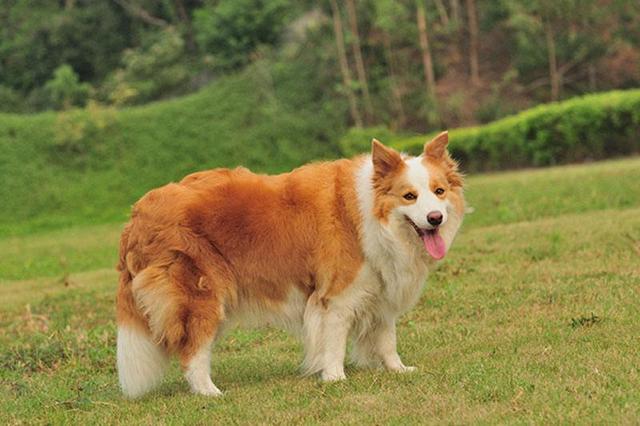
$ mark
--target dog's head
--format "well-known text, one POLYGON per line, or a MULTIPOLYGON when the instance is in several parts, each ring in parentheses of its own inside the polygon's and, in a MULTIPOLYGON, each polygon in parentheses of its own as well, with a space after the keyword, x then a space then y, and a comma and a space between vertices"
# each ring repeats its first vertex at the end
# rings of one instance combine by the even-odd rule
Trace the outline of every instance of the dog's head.
POLYGON ((374 202, 374 215, 379 221, 422 245, 428 254, 435 259, 443 259, 464 214, 464 201, 462 191, 463 181, 456 162, 451 159, 447 150, 448 133, 444 132, 425 144, 423 154, 417 157, 404 156, 374 139, 372 145, 374 202))

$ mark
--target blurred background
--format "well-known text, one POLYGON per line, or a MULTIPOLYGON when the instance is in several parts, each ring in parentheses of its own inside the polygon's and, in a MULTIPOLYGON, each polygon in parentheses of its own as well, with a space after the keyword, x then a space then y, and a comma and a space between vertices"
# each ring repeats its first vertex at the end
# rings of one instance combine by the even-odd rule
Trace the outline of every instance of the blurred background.
POLYGON ((334 0, 318 1, 270 0, 5 0, 0 15, 0 139, 2 175, 0 230, 11 233, 24 221, 26 228, 83 222, 124 220, 130 204, 148 189, 198 169, 242 164, 263 172, 280 172, 314 159, 337 157, 367 151, 371 136, 411 152, 419 149, 426 134, 440 130, 481 125, 544 103, 596 92, 609 93, 578 104, 564 104, 521 117, 519 123, 452 133, 452 150, 468 172, 546 165, 603 158, 638 152, 639 92, 606 92, 615 89, 630 89, 640 85, 640 3, 634 0, 403 0, 334 0))
POLYGON ((640 424, 640 353, 638 349, 640 226, 640 0, 0 0, 0 424, 156 424, 334 423, 339 424, 640 424), (119 236, 133 203, 146 192, 198 170, 242 165, 261 173, 280 173, 310 161, 352 156, 369 151, 372 136, 405 153, 419 154, 428 137, 449 128, 450 150, 465 172, 465 199, 472 208, 453 249, 431 275, 419 304, 398 322, 400 353, 419 370, 408 377, 349 368, 349 382, 326 386, 298 376, 301 349, 296 340, 277 330, 237 330, 216 344, 212 375, 227 395, 214 401, 191 397, 176 362, 159 391, 138 402, 123 401, 115 369, 114 297, 119 236))

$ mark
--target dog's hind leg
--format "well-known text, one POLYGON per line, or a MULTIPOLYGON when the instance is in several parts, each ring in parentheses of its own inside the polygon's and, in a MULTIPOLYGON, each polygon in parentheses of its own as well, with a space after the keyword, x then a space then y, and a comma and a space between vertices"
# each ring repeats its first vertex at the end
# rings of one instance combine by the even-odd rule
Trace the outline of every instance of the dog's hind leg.
POLYGON ((218 396, 223 393, 213 384, 210 376, 211 366, 211 352, 213 343, 223 320, 224 312, 220 295, 217 290, 221 288, 215 285, 209 277, 203 275, 197 280, 197 284, 190 286, 188 307, 184 310, 182 318, 184 333, 178 348, 178 354, 185 377, 193 393, 211 396, 218 396))
POLYGON ((179 350, 179 356, 184 375, 193 393, 209 396, 219 396, 223 393, 213 384, 211 377, 211 356, 212 346, 222 322, 222 308, 215 299, 205 298, 200 300, 191 301, 188 317, 185 322, 185 339, 179 350))
POLYGON ((223 394, 215 385, 212 380, 210 375, 211 367, 211 350, 213 338, 201 342, 200 346, 195 353, 187 353, 181 354, 181 360, 184 371, 185 377, 190 386, 192 392, 207 396, 219 396, 223 394))

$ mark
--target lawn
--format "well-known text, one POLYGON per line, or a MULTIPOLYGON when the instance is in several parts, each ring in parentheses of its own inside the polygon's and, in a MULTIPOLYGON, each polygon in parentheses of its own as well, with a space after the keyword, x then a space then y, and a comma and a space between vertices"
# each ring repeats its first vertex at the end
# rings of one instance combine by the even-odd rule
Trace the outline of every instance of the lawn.
POLYGON ((27 423, 167 423, 435 423, 593 423, 634 424, 640 421, 640 189, 640 158, 581 165, 468 177, 467 198, 475 211, 468 217, 454 248, 430 278, 419 305, 399 323, 399 350, 407 364, 418 366, 418 372, 405 375, 347 368, 348 381, 328 385, 297 375, 302 350, 296 340, 277 330, 238 330, 226 336, 213 351, 213 380, 226 393, 220 400, 191 395, 175 363, 160 389, 139 401, 127 401, 120 395, 116 377, 114 307, 116 247, 121 224, 85 226, 0 239, 0 424, 27 423))

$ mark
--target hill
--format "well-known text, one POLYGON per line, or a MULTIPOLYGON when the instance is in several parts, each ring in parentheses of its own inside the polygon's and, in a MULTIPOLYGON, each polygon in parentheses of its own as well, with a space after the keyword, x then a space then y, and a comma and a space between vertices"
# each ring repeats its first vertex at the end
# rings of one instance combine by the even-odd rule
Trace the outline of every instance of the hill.
POLYGON ((335 125, 340 110, 322 110, 320 101, 307 98, 315 95, 300 91, 295 100, 283 99, 292 87, 265 87, 255 74, 256 68, 249 68, 246 72, 222 79, 196 94, 182 98, 118 110, 93 104, 82 110, 31 115, 0 114, 0 200, 0 235, 13 234, 77 224, 103 223, 124 220, 132 203, 149 189, 180 178, 190 172, 214 167, 243 165, 261 172, 280 172, 315 159, 336 157, 339 152, 335 142, 342 129, 335 125))
MULTIPOLYGON (((286 171, 309 161, 346 156, 368 151, 371 137, 377 137, 399 149, 418 153, 427 136, 408 137, 391 133, 383 128, 355 129, 342 138, 345 130, 338 125, 338 116, 345 113, 340 104, 328 103, 314 92, 296 86, 299 80, 278 76, 279 85, 266 85, 259 76, 260 68, 250 67, 246 72, 224 78, 195 94, 182 98, 118 110, 93 104, 86 109, 33 115, 0 114, 0 220, 0 236, 81 224, 95 224, 125 221, 132 203, 150 189, 181 178, 191 172, 208 168, 246 166, 257 172, 274 173, 286 171)), ((599 159, 640 152, 640 90, 607 92, 539 106, 481 127, 456 129, 451 132, 451 150, 466 172, 536 166, 599 159)), ((294 68, 287 68, 284 74, 298 71, 294 68)))

